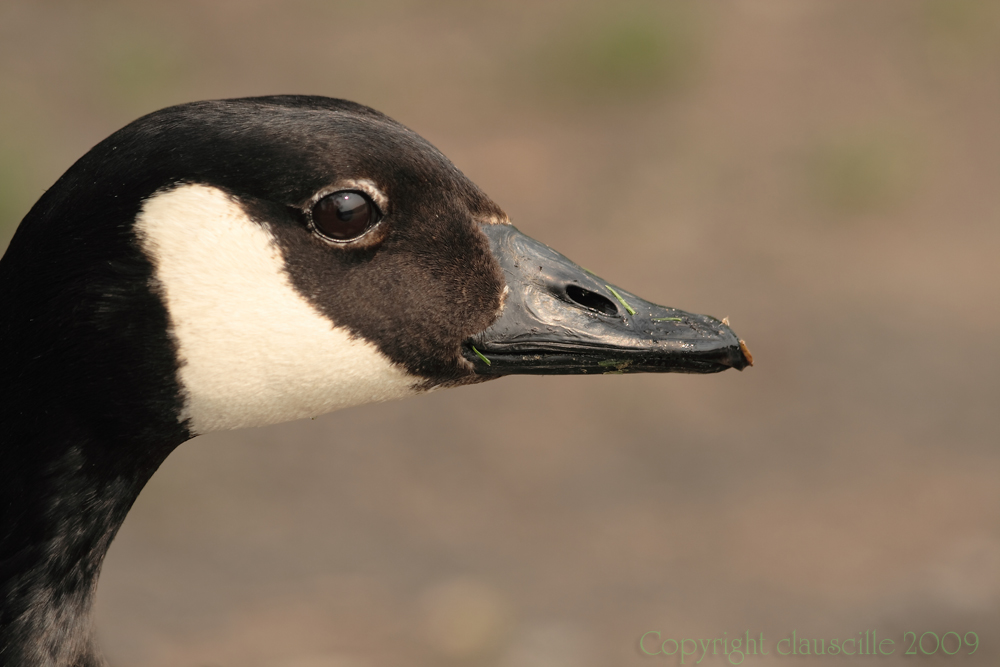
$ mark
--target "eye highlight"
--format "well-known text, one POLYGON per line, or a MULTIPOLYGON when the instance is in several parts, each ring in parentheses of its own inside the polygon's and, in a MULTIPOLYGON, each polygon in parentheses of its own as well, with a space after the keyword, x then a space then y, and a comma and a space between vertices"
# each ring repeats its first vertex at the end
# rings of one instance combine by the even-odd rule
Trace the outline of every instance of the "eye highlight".
POLYGON ((320 199, 313 207, 311 216, 313 225, 317 232, 330 240, 345 242, 359 238, 377 224, 382 214, 368 196, 357 191, 345 190, 335 192, 320 199))

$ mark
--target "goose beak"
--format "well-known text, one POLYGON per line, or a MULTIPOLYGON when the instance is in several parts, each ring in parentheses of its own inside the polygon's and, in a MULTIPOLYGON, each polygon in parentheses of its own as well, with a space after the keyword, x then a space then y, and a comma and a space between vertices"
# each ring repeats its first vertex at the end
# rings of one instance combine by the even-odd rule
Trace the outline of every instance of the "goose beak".
POLYGON ((718 319, 653 304, 590 273, 547 246, 523 234, 511 225, 494 224, 481 227, 490 240, 491 249, 504 271, 508 288, 500 317, 487 329, 464 342, 463 355, 473 364, 478 375, 497 376, 516 374, 587 374, 653 372, 711 373, 753 365, 748 349, 726 323, 718 319))

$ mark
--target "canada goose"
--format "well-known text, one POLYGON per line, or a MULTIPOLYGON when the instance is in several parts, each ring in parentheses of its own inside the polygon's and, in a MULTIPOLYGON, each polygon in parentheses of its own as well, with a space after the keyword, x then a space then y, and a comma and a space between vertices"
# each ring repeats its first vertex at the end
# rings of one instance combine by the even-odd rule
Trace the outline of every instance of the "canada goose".
POLYGON ((23 666, 103 665, 94 641, 90 613, 102 560, 126 514, 148 479, 176 446, 197 434, 313 416, 343 407, 521 373, 710 372, 746 367, 751 358, 728 326, 712 318, 654 305, 602 280, 513 228, 502 210, 424 139, 375 110, 342 100, 298 95, 190 103, 152 113, 116 132, 77 161, 29 211, 0 262, 0 436, 0 664, 23 666))

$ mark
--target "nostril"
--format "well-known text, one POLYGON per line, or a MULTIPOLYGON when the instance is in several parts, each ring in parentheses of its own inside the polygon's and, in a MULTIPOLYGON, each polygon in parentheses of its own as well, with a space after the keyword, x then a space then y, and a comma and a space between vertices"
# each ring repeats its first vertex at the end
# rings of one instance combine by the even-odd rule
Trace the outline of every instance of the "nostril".
POLYGON ((609 299, 597 293, 585 289, 579 286, 571 284, 566 287, 566 293, 569 298, 576 303, 586 308, 600 312, 605 314, 614 316, 619 314, 617 306, 609 299))

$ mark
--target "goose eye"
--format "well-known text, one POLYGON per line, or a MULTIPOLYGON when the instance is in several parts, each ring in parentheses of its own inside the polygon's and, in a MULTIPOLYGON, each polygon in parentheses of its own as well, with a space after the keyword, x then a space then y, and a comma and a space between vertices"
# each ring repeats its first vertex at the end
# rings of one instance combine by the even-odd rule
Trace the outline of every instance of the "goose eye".
POLYGON ((312 212, 312 220, 317 231, 326 237, 338 241, 348 241, 360 237, 378 222, 380 215, 378 209, 368 197, 356 191, 339 191, 320 199, 315 205, 312 212))

